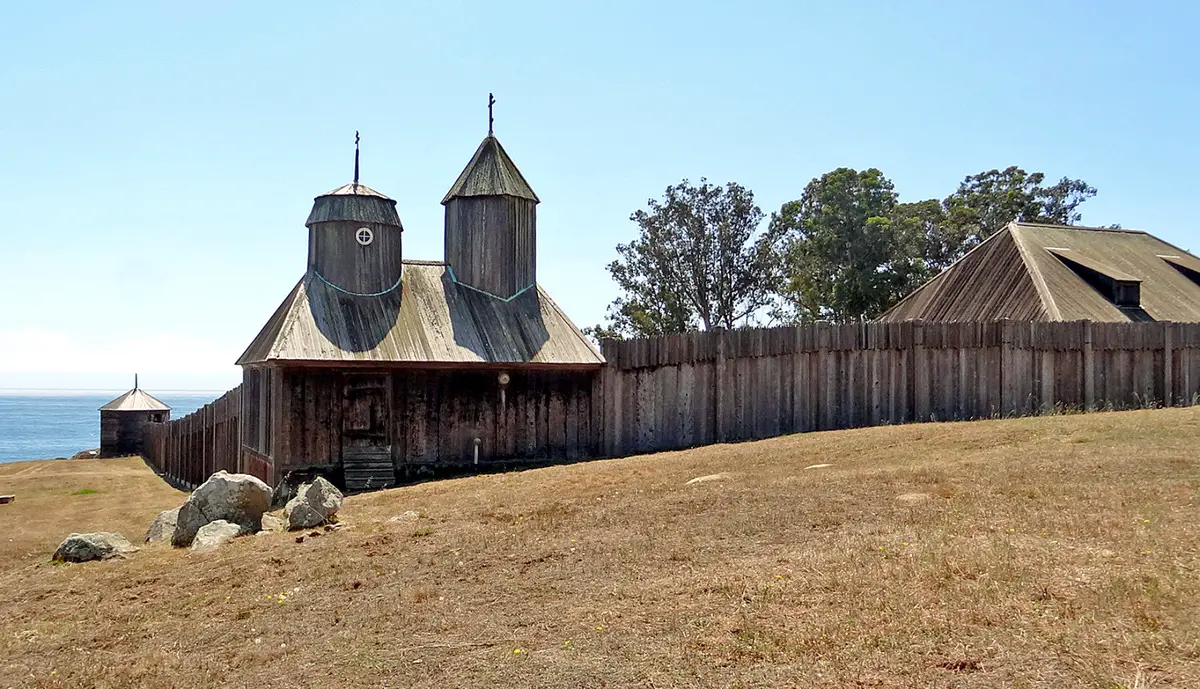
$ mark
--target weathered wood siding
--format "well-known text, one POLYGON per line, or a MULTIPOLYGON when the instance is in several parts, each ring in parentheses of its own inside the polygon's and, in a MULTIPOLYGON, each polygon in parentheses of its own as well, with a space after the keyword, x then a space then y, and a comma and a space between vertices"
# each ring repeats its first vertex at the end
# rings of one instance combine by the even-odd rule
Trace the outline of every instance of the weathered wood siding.
POLYGON ((376 294, 393 288, 400 279, 402 268, 402 229, 397 226, 376 222, 339 221, 316 223, 309 230, 309 267, 328 282, 345 291, 357 294, 376 294), (356 239, 357 230, 364 227, 373 231, 375 237, 370 244, 363 246, 356 239))
POLYGON ((536 283, 536 204, 532 200, 510 196, 470 196, 455 198, 447 202, 445 210, 445 242, 446 260, 458 282, 506 299, 536 283))
POLYGON ((363 426, 344 416, 354 410, 344 402, 348 380, 366 376, 384 378, 390 388, 386 417, 388 426, 386 441, 398 476, 418 476, 435 469, 469 469, 475 463, 475 438, 479 439, 479 465, 523 460, 554 461, 599 456, 600 450, 593 391, 597 372, 512 371, 502 396, 496 370, 477 371, 422 369, 345 372, 316 369, 291 369, 283 372, 286 397, 287 454, 277 456, 276 473, 307 467, 333 468, 342 458, 346 442, 343 429, 363 426))
POLYGON ((247 367, 243 385, 193 414, 171 422, 146 426, 143 452, 152 465, 172 479, 193 486, 218 469, 249 472, 272 484, 291 469, 344 467, 347 447, 373 464, 390 456, 394 479, 420 476, 435 470, 467 471, 526 463, 545 463, 673 449, 801 432, 919 421, 958 420, 1039 413, 1064 408, 1109 409, 1200 404, 1200 324, 1151 323, 1038 323, 1008 322, 959 324, 881 323, 702 333, 603 344, 608 364, 598 371, 508 370, 511 379, 501 395, 497 369, 247 367))
POLYGON ((139 455, 143 453, 144 427, 155 420, 169 420, 170 411, 121 411, 101 410, 100 456, 105 457, 139 455))
POLYGON ((972 419, 1036 413, 1062 408, 1094 409, 1196 404, 1200 395, 1200 324, 1148 323, 1037 323, 1006 321, 987 323, 923 324, 919 322, 828 325, 688 334, 670 337, 605 343, 602 349, 608 363, 601 377, 603 454, 612 456, 774 436, 789 433, 921 421, 972 419))
POLYGON ((243 399, 243 386, 238 386, 213 402, 184 417, 164 423, 152 423, 144 426, 143 456, 154 469, 175 483, 193 488, 219 469, 234 472, 240 471, 241 438, 240 423, 243 399))

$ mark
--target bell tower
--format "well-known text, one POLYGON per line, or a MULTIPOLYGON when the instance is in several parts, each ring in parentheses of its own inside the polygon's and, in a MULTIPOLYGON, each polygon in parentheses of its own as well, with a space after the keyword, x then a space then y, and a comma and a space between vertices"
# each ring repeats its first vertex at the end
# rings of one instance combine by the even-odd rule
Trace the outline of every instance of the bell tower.
POLYGON ((509 300, 533 287, 536 282, 536 209, 539 199, 493 133, 492 118, 493 97, 489 93, 489 132, 442 201, 445 208, 445 259, 455 282, 502 300, 509 300))
POLYGON ((354 296, 379 296, 399 288, 402 269, 402 225, 396 209, 395 201, 359 182, 359 160, 358 135, 356 131, 354 176, 353 182, 316 197, 306 224, 309 230, 308 274, 339 291, 354 296))

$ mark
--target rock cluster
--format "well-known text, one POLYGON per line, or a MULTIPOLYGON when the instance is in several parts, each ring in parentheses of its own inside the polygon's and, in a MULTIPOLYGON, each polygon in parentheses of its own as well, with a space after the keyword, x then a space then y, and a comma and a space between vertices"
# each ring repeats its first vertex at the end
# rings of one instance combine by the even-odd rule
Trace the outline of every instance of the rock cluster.
MULTIPOLYGON (((272 489, 255 476, 218 471, 192 492, 185 503, 178 508, 159 513, 150 525, 144 542, 168 541, 175 547, 186 547, 195 552, 212 551, 236 537, 248 534, 304 529, 332 524, 343 503, 343 494, 325 478, 318 477, 300 485, 285 505, 282 518, 267 513, 272 503, 272 489)), ((123 556, 138 550, 120 534, 110 533, 70 534, 54 554, 55 561, 81 562, 123 556)))
POLYGON ((179 509, 176 526, 171 539, 172 544, 177 547, 189 547, 200 529, 210 522, 221 520, 238 525, 248 532, 260 531, 262 516, 270 506, 272 491, 262 480, 247 474, 231 474, 225 471, 218 471, 194 491, 179 509))

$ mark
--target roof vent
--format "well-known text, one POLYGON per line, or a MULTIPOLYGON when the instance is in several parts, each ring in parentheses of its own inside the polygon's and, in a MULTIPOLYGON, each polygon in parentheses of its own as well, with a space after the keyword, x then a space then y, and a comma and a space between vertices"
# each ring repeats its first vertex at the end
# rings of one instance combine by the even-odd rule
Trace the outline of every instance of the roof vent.
POLYGON ((1133 321, 1145 321, 1154 320, 1141 308, 1140 297, 1141 280, 1115 270, 1072 252, 1068 249, 1056 248, 1048 248, 1047 251, 1052 254, 1133 321))
POLYGON ((1200 286, 1200 261, 1191 256, 1173 255, 1159 255, 1158 257, 1165 261, 1183 275, 1189 279, 1198 286, 1200 286))

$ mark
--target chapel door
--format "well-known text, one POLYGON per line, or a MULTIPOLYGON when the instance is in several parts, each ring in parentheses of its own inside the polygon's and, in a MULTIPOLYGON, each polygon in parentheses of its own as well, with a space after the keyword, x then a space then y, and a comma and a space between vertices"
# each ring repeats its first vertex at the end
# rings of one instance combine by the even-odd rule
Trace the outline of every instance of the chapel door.
POLYGON ((342 415, 342 459, 346 489, 352 491, 371 490, 395 485, 395 474, 390 442, 391 412, 391 393, 390 376, 386 374, 347 374, 345 378, 342 415))

